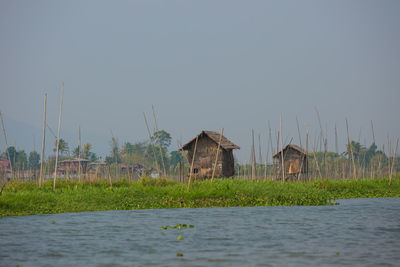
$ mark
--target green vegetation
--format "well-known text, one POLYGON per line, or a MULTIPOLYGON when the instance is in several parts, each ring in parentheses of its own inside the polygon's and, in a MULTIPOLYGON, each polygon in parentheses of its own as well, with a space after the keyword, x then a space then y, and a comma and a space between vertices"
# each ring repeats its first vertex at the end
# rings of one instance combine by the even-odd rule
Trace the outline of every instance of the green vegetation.
POLYGON ((331 200, 345 198, 380 197, 400 197, 400 175, 392 178, 392 186, 388 185, 388 179, 324 180, 309 182, 289 182, 284 184, 271 181, 220 179, 216 179, 212 185, 209 181, 199 181, 192 184, 191 190, 187 193, 187 185, 163 179, 156 179, 144 178, 137 182, 129 182, 122 180, 113 182, 111 189, 107 180, 92 182, 76 182, 59 180, 57 189, 53 191, 51 182, 46 183, 40 189, 36 183, 12 181, 8 184, 0 197, 0 216, 43 214, 52 214, 56 213, 111 210, 157 209, 176 208, 226 207, 296 205, 323 205, 332 204, 331 200))
POLYGON ((164 226, 160 229, 164 230, 173 229, 180 229, 178 230, 182 229, 189 228, 194 228, 194 225, 190 225, 189 223, 189 225, 185 224, 177 224, 179 225, 172 226, 166 225, 168 226, 164 226))

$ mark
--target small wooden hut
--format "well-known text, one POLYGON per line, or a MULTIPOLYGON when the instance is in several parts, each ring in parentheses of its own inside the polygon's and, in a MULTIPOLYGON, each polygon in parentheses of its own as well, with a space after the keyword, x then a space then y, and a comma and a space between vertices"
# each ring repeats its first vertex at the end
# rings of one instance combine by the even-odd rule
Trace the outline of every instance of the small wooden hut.
MULTIPOLYGON (((203 131, 183 146, 179 151, 185 151, 187 160, 191 165, 194 154, 195 157, 193 163, 193 173, 195 177, 202 179, 211 177, 213 170, 217 153, 218 145, 220 138, 220 133, 212 131, 203 131), (195 156, 194 153, 196 139, 197 137, 197 146, 195 156)), ((215 177, 229 177, 233 176, 235 172, 234 165, 233 149, 239 149, 241 148, 233 143, 224 136, 222 136, 218 156, 215 173, 215 177)))
MULTIPOLYGON (((283 148, 283 155, 285 174, 285 178, 293 177, 297 178, 300 173, 308 174, 308 162, 307 158, 308 156, 307 152, 297 145, 289 144, 283 148)), ((275 166, 276 164, 278 168, 281 169, 282 163, 282 150, 273 156, 275 166)))

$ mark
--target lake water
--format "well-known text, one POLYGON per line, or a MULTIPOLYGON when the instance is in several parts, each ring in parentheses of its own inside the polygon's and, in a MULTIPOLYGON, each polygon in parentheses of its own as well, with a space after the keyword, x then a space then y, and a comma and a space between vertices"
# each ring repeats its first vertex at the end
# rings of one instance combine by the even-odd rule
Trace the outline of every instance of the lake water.
POLYGON ((266 207, 185 209, 121 211, 74 213, 12 217, 0 218, 0 266, 177 266, 346 266, 400 266, 400 198, 382 198, 380 199, 362 199, 340 200, 340 205, 324 206, 266 207), (161 230, 162 226, 184 224, 193 224, 196 228, 161 230), (183 236, 183 240, 177 240, 179 235, 183 236), (183 257, 178 257, 176 253, 182 253, 183 257))

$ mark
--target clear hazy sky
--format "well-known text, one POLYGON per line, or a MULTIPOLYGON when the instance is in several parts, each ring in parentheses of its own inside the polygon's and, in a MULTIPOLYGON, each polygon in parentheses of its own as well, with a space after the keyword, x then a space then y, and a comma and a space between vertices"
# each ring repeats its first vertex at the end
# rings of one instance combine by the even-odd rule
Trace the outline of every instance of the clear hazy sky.
MULTIPOLYGON (((0 108, 5 117, 10 143, 28 151, 33 149, 33 139, 40 151, 43 95, 48 92, 48 123, 56 131, 60 88, 65 82, 62 135, 72 148, 78 143, 77 128, 81 125, 83 142, 92 142, 94 151, 103 156, 109 151, 111 132, 118 138, 120 143, 146 140, 147 134, 142 114, 143 110, 150 117, 153 103, 158 114, 159 128, 172 133, 174 149, 181 138, 183 144, 202 130, 218 130, 223 126, 225 135, 242 148, 236 154, 240 160, 250 159, 251 129, 262 136, 262 148, 266 148, 267 120, 271 124, 273 136, 279 128, 279 116, 283 115, 283 132, 286 142, 299 143, 296 122, 298 117, 304 146, 306 123, 314 143, 319 130, 315 107, 319 110, 324 131, 328 136, 330 150, 334 150, 334 127, 336 122, 339 135, 339 149, 343 151, 346 138, 345 119, 349 120, 351 138, 369 145, 372 141, 370 121, 374 121, 375 135, 380 148, 386 141, 387 131, 393 139, 400 134, 400 1, 322 1, 55 1, 10 1, 0 0, 0 108)), ((52 146, 53 140, 50 135, 47 146, 52 146)), ((2 138, 0 151, 4 151, 4 142, 2 138)))

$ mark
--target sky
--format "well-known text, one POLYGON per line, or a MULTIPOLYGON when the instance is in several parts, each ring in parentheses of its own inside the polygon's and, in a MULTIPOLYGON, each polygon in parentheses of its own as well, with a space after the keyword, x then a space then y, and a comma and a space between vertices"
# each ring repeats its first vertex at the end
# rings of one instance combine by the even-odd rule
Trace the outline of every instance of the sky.
MULTIPOLYGON (((257 148, 259 134, 264 160, 268 144, 268 121, 271 127, 274 147, 281 115, 284 143, 300 144, 296 121, 298 120, 303 147, 307 129, 312 143, 317 143, 320 130, 317 116, 319 112, 324 136, 328 136, 328 149, 335 151, 334 127, 338 129, 339 151, 345 150, 347 118, 351 138, 367 146, 372 143, 371 120, 374 126, 376 142, 380 148, 387 143, 387 133, 393 145, 400 134, 400 1, 341 0, 335 1, 316 0, 312 1, 134 1, 0 1, 0 109, 3 115, 9 143, 27 152, 35 149, 40 151, 43 114, 43 96, 47 93, 47 116, 49 125, 56 133, 61 87, 64 82, 64 91, 61 135, 73 149, 78 143, 78 124, 81 128, 82 143, 90 142, 95 152, 104 158, 109 153, 111 136, 117 137, 119 143, 144 141, 148 138, 142 112, 146 113, 153 130, 152 104, 157 112, 158 128, 170 133, 173 139, 171 149, 176 149, 179 143, 186 143, 202 130, 224 130, 224 135, 242 148, 234 154, 241 161, 250 160, 251 132, 254 128, 257 148)), ((53 145, 54 137, 48 132, 46 147, 49 154, 53 145)), ((5 151, 5 142, 1 137, 0 151, 5 151)))

